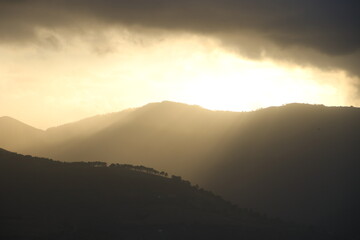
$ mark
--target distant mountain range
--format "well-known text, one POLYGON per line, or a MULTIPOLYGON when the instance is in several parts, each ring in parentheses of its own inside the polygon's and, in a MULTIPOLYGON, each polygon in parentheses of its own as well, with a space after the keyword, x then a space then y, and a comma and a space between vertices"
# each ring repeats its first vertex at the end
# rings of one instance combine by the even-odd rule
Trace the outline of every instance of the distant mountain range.
POLYGON ((271 219, 249 210, 239 208, 212 193, 191 185, 177 176, 167 177, 166 173, 142 166, 123 165, 115 164, 108 166, 102 162, 94 162, 90 163, 82 162, 64 163, 41 158, 20 155, 0 149, 0 220, 1 224, 0 233, 0 239, 51 239, 55 240, 66 239, 100 239, 104 240, 111 239, 191 239, 195 240, 224 239, 278 239, 282 240, 303 239, 336 239, 336 235, 321 230, 271 219))
POLYGON ((147 166, 178 175, 213 191, 243 207, 254 209, 274 216, 306 223, 330 226, 345 232, 355 232, 357 219, 360 215, 358 203, 360 199, 359 183, 360 157, 360 109, 351 107, 326 107, 321 105, 291 104, 280 107, 273 107, 245 113, 217 111, 210 111, 199 107, 170 102, 148 104, 144 107, 106 115, 98 116, 42 131, 8 118, 0 118, 0 147, 21 153, 47 157, 63 161, 104 161, 110 163, 124 163, 147 166))

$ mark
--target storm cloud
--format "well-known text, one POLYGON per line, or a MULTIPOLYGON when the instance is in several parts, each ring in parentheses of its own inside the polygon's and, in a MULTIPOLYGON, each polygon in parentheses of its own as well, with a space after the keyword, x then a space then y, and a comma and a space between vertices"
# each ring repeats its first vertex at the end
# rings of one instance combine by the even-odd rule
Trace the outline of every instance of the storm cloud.
POLYGON ((183 31, 207 35, 220 39, 225 46, 237 50, 244 55, 255 58, 260 56, 265 52, 268 57, 276 59, 311 65, 323 68, 341 69, 360 77, 360 32, 360 4, 358 0, 272 0, 184 0, 180 1, 158 0, 71 0, 1 0, 0 5, 0 40, 3 44, 14 43, 22 44, 37 40, 38 36, 36 30, 41 29, 50 29, 55 31, 59 29, 71 29, 72 33, 90 28, 123 26, 172 31, 183 31))

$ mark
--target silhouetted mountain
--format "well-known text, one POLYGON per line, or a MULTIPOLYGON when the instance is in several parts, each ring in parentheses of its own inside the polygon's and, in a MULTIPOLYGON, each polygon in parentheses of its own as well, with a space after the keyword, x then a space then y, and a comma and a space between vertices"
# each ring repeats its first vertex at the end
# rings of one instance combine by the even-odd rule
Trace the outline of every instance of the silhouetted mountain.
POLYGON ((212 169, 207 168, 207 178, 204 182, 206 187, 214 190, 242 206, 248 207, 287 219, 294 219, 298 221, 330 226, 339 231, 355 235, 359 238, 357 220, 360 216, 360 190, 357 185, 360 181, 359 171, 360 167, 360 109, 355 108, 314 106, 302 104, 292 104, 281 107, 270 108, 247 114, 239 125, 233 128, 234 134, 227 141, 226 147, 213 159, 220 159, 212 169))
MULTIPOLYGON (((92 134, 85 137, 74 137, 62 142, 47 141, 48 145, 30 149, 22 153, 36 154, 66 161, 76 161, 80 159, 86 161, 105 161, 111 163, 126 163, 150 166, 173 174, 180 175, 237 203, 241 206, 254 209, 271 215, 302 222, 329 226, 335 230, 358 235, 354 221, 360 216, 358 204, 360 194, 357 185, 359 181, 360 131, 360 109, 349 107, 327 107, 319 105, 295 104, 264 109, 252 112, 242 113, 211 111, 195 106, 169 102, 150 104, 127 113, 121 121, 115 121, 106 127, 96 131, 90 130, 92 134)), ((70 124, 66 127, 75 131, 80 127, 70 124)))
POLYGON ((311 228, 272 220, 249 210, 240 209, 216 196, 211 193, 193 186, 179 177, 166 178, 166 173, 142 166, 122 165, 113 164, 108 167, 102 162, 87 163, 83 162, 66 163, 58 162, 47 159, 20 155, 0 149, 0 205, 1 239, 162 239, 304 239, 335 239, 334 235, 311 228))
MULTIPOLYGON (((194 106, 170 102, 163 102, 146 105, 127 114, 125 118, 100 131, 95 132, 86 138, 76 137, 70 139, 59 143, 50 138, 47 145, 32 149, 23 153, 27 153, 69 161, 75 161, 78 159, 84 159, 87 161, 95 161, 99 159, 108 162, 125 162, 133 164, 148 165, 158 169, 165 170, 173 174, 181 174, 186 178, 191 178, 198 175, 198 169, 203 169, 203 164, 208 153, 209 149, 213 149, 218 143, 230 123, 236 120, 233 113, 228 113, 224 112, 220 114, 194 106)), ((69 129, 74 132, 79 127, 69 124, 65 132, 69 129)), ((61 132, 63 127, 59 127, 56 131, 61 132)))

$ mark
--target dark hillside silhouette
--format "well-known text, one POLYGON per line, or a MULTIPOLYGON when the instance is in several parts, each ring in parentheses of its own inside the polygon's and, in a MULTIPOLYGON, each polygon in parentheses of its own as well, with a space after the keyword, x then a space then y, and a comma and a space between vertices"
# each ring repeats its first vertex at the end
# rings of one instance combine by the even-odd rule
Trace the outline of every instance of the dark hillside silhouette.
POLYGON ((239 208, 211 193, 196 187, 176 176, 169 178, 165 174, 143 166, 134 166, 126 164, 114 164, 109 166, 102 162, 79 162, 67 163, 57 162, 47 159, 20 155, 0 149, 0 190, 1 194, 0 205, 1 210, 0 219, 1 223, 0 238, 5 239, 162 239, 290 239, 335 239, 335 235, 309 227, 286 223, 278 220, 273 220, 251 211, 239 208))
MULTIPOLYGON (((326 107, 321 105, 291 104, 280 107, 273 107, 252 112, 238 113, 206 110, 199 107, 170 102, 149 104, 126 113, 119 121, 113 121, 104 128, 88 129, 91 134, 86 136, 77 134, 65 140, 55 134, 49 137, 49 130, 45 132, 46 143, 20 152, 26 154, 44 156, 64 161, 76 161, 83 160, 148 166, 173 175, 179 175, 190 181, 213 191, 243 207, 255 209, 266 214, 300 222, 324 225, 334 230, 358 235, 355 222, 360 217, 358 203, 360 199, 357 185, 359 181, 360 131, 360 109, 351 107, 326 107)), ((81 129, 81 121, 75 124, 67 124, 65 132, 86 132, 86 127, 81 129)), ((101 119, 96 117, 90 121, 102 123, 101 119)), ((61 135, 63 126, 56 130, 61 135)), ((113 118, 105 114, 104 118, 113 118)))
POLYGON ((359 237, 357 222, 360 215, 360 209, 358 204, 360 200, 360 190, 357 185, 360 181, 360 110, 355 108, 333 108, 300 104, 291 104, 286 106, 266 109, 248 114, 249 122, 233 129, 236 133, 229 139, 223 151, 213 158, 222 160, 209 171, 205 186, 210 189, 215 189, 225 197, 243 206, 252 208, 287 219, 292 219, 302 222, 310 222, 317 225, 325 225, 343 232, 359 237))

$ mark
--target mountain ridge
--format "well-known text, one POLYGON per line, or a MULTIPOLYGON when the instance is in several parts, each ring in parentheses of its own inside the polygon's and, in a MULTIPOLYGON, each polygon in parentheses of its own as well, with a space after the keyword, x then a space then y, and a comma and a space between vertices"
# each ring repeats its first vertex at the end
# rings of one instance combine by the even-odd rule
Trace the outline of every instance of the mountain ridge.
POLYGON ((126 121, 112 125, 90 136, 75 138, 58 143, 47 143, 31 148, 22 153, 48 157, 64 161, 75 161, 79 159, 86 161, 104 161, 110 163, 123 163, 149 166, 171 174, 180 175, 194 183, 216 192, 239 205, 285 219, 314 224, 323 224, 351 232, 355 231, 354 219, 359 216, 357 202, 360 198, 359 190, 354 186, 354 182, 360 182, 357 172, 360 168, 358 161, 360 154, 360 109, 352 107, 326 107, 321 105, 291 104, 279 107, 273 107, 251 112, 219 112, 186 105, 169 103, 155 103, 143 108, 133 110, 125 117, 126 121))
POLYGON ((77 120, 54 126, 49 127, 45 129, 36 128, 28 124, 14 118, 10 116, 0 116, 0 122, 2 119, 13 120, 23 124, 35 129, 45 132, 50 131, 50 132, 56 129, 60 128, 64 128, 71 125, 79 123, 83 121, 89 121, 93 120, 97 118, 105 118, 126 112, 132 112, 138 110, 144 109, 149 110, 153 107, 159 107, 167 105, 173 107, 180 106, 188 108, 198 109, 199 110, 220 113, 235 113, 233 114, 242 113, 250 113, 262 111, 265 111, 282 108, 302 106, 303 107, 310 106, 323 108, 321 107, 336 109, 338 108, 343 109, 360 109, 360 107, 348 106, 326 106, 322 104, 295 103, 291 103, 285 104, 281 106, 271 106, 254 110, 248 111, 241 111, 219 110, 213 110, 202 107, 200 105, 192 104, 194 105, 178 102, 169 101, 165 100, 166 101, 148 103, 140 107, 130 108, 119 111, 108 113, 95 115, 77 120))

